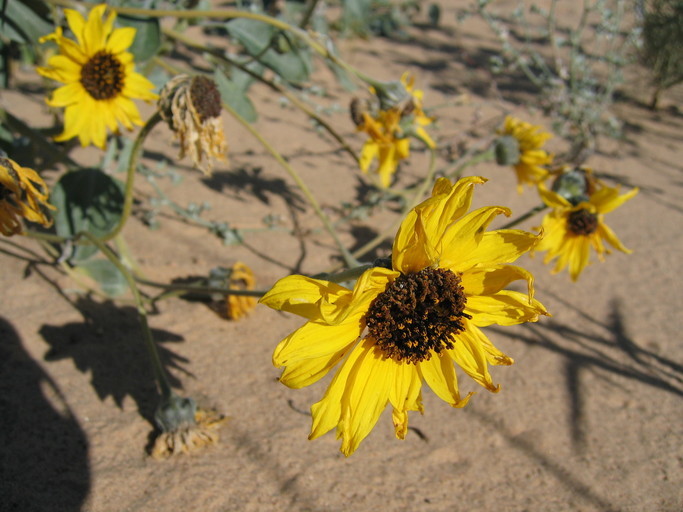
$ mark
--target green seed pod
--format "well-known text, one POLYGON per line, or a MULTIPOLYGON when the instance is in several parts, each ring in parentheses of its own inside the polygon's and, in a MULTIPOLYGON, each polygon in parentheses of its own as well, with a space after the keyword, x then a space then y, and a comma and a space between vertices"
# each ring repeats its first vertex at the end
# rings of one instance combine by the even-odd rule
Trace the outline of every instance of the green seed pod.
POLYGON ((494 142, 494 146, 496 161, 499 165, 504 166, 515 165, 519 163, 520 159, 520 152, 519 141, 514 136, 500 136, 494 142))

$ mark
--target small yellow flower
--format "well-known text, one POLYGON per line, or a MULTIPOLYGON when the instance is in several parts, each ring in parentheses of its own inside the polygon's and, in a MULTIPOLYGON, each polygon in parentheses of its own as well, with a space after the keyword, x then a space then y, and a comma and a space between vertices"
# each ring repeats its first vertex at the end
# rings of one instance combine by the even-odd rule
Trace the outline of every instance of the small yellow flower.
MULTIPOLYGON (((436 145, 431 137, 423 127, 432 123, 434 119, 425 114, 422 107, 423 91, 418 89, 414 89, 415 77, 410 73, 406 72, 401 76, 401 81, 412 98, 412 108, 407 109, 413 114, 415 123, 414 130, 416 135, 420 138, 431 148, 435 148, 436 145)), ((404 116, 407 114, 404 108, 404 116)))
MULTIPOLYGON (((254 290, 255 284, 255 279, 252 271, 246 264, 237 261, 233 266, 228 281, 228 289, 235 290, 254 290)), ((254 297, 238 295, 228 295, 226 299, 226 314, 229 319, 236 320, 246 315, 254 309, 258 300, 254 297)))
POLYGON ((521 194, 524 183, 535 186, 547 178, 549 171, 542 166, 552 163, 553 155, 546 152, 542 147, 548 139, 552 138, 552 134, 540 131, 542 127, 533 125, 507 115, 503 129, 499 131, 499 135, 511 137, 518 143, 518 157, 513 165, 517 175, 518 185, 518 190, 521 194))
POLYGON ((372 116, 366 108, 360 108, 361 103, 357 100, 352 103, 351 115, 359 130, 367 133, 370 137, 363 146, 360 157, 360 168, 366 174, 375 158, 379 161, 376 172, 379 176, 381 187, 388 188, 391 184, 391 180, 400 161, 409 157, 410 145, 409 136, 413 135, 420 139, 431 148, 437 146, 424 128, 434 120, 425 114, 422 107, 423 91, 414 89, 414 77, 409 73, 404 73, 400 81, 386 82, 383 88, 379 84, 371 89, 379 100, 380 110, 376 116, 372 116))
POLYGON ((54 140, 63 141, 78 136, 82 146, 93 144, 101 148, 105 147, 107 131, 119 133, 119 122, 131 131, 134 125, 143 124, 133 99, 153 100, 158 97, 150 91, 155 87, 149 80, 134 71, 134 56, 126 51, 134 41, 135 28, 113 28, 116 14, 112 11, 102 20, 107 5, 101 4, 92 9, 86 21, 78 11, 71 9, 64 10, 69 27, 76 37, 76 41, 64 37, 61 26, 56 31, 41 38, 40 42, 53 41, 58 45, 59 53, 49 58, 46 67, 38 67, 37 72, 44 76, 65 84, 54 91, 51 98, 47 100, 49 106, 65 108, 64 131, 54 140))
POLYGON ((206 174, 210 174, 213 167, 213 159, 226 160, 227 146, 223 131, 221 115, 222 107, 220 94, 214 82, 209 78, 202 76, 179 75, 170 80, 164 87, 160 95, 159 106, 161 115, 178 138, 180 143, 180 159, 189 154, 195 166, 200 169, 206 174))
POLYGON ((540 252, 547 251, 544 261, 545 264, 558 257, 553 273, 558 273, 567 266, 572 280, 576 281, 583 270, 590 262, 590 247, 594 248, 600 261, 604 261, 604 255, 611 252, 602 241, 605 241, 615 248, 627 254, 632 252, 624 246, 613 232, 604 222, 604 215, 615 209, 638 193, 638 187, 620 196, 619 189, 603 186, 591 194, 589 198, 574 205, 567 199, 541 185, 539 191, 545 204, 554 209, 550 213, 546 214, 539 229, 543 229, 544 239, 533 249, 540 252))
POLYGON ((52 223, 52 219, 48 218, 42 210, 43 207, 51 209, 56 209, 47 202, 48 198, 48 189, 41 177, 32 169, 20 166, 12 160, 4 157, 0 157, 0 233, 7 236, 11 236, 22 232, 21 218, 49 227, 52 223))
POLYGON ((387 111, 380 111, 377 119, 372 118, 366 111, 362 114, 364 122, 357 128, 367 133, 370 137, 365 143, 361 151, 360 160, 360 167, 363 173, 367 173, 375 157, 380 161, 376 172, 379 176, 381 187, 388 188, 391 184, 391 180, 397 168, 399 161, 409 156, 409 138, 402 136, 399 125, 401 119, 399 110, 392 109, 387 111))
POLYGON ((493 346, 481 329, 492 324, 512 325, 536 320, 547 311, 533 296, 533 277, 524 269, 510 264, 538 242, 539 236, 519 230, 485 230, 497 215, 511 213, 507 208, 497 206, 480 208, 469 212, 474 186, 485 182, 484 178, 470 177, 453 184, 443 177, 435 183, 431 197, 410 211, 402 223, 395 238, 390 268, 374 267, 364 272, 352 291, 333 282, 296 275, 282 278, 261 300, 267 307, 303 316, 307 322, 280 342, 273 355, 273 365, 285 368, 279 380, 289 387, 300 388, 317 382, 337 364, 341 365, 321 401, 312 406, 313 421, 310 439, 317 438, 335 427, 342 440, 341 451, 348 457, 373 428, 387 404, 391 404, 396 437, 403 440, 408 429, 408 410, 422 411, 421 388, 424 381, 442 399, 454 407, 464 407, 472 394, 461 397, 455 371, 456 366, 489 391, 499 391, 489 372, 488 365, 511 365, 513 360, 493 346), (506 285, 518 280, 526 281, 527 293, 505 290, 506 285))
POLYGON ((212 409, 197 408, 194 418, 195 423, 181 426, 175 430, 161 433, 156 439, 151 451, 152 457, 156 459, 166 459, 172 456, 183 454, 188 454, 208 446, 215 444, 219 441, 219 430, 228 419, 223 415, 212 409))

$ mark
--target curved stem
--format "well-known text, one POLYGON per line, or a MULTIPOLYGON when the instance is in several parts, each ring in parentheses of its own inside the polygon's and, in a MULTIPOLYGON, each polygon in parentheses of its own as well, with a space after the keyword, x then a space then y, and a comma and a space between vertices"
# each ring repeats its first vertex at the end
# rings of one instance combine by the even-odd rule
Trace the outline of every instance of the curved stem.
POLYGON ((144 307, 142 298, 136 284, 135 280, 129 271, 121 262, 113 252, 102 240, 87 232, 80 232, 77 236, 86 238, 101 251, 114 266, 119 270, 126 280, 130 288, 137 306, 137 310, 144 340, 152 363, 153 371, 161 393, 163 398, 169 398, 172 394, 171 386, 160 359, 147 319, 147 313, 144 307))
MULTIPOLYGON (((394 234, 402 222, 405 214, 419 203, 432 182, 436 168, 436 150, 428 145, 423 141, 430 150, 430 162, 427 175, 419 187, 414 194, 411 202, 406 205, 402 212, 400 217, 388 228, 382 232, 373 239, 352 253, 353 258, 360 258, 379 245, 386 239, 394 234)), ((340 265, 337 265, 328 272, 333 272, 339 269, 340 265)))
POLYGON ((308 187, 296 171, 272 145, 249 123, 236 112, 230 105, 223 103, 223 107, 254 136, 285 170, 301 190, 328 232, 335 242, 346 264, 349 268, 353 268, 359 264, 355 257, 351 254, 341 241, 338 236, 331 222, 308 187))
POLYGON ((102 242, 106 242, 117 236, 122 230, 131 213, 133 198, 133 189, 135 174, 144 141, 151 131, 161 120, 160 112, 156 111, 147 121, 138 134, 135 140, 130 153, 127 170, 127 175, 124 193, 124 202, 121 216, 117 225, 109 234, 99 239, 102 242))
POLYGON ((497 229, 508 229, 513 227, 524 221, 547 208, 549 208, 544 203, 533 208, 526 213, 517 218, 510 222, 497 229))
POLYGON ((260 297, 266 293, 266 290, 249 290, 229 289, 218 287, 203 286, 183 284, 168 284, 160 283, 139 277, 135 277, 135 280, 141 284, 171 291, 191 292, 208 295, 219 293, 225 295, 234 295, 243 296, 260 297))

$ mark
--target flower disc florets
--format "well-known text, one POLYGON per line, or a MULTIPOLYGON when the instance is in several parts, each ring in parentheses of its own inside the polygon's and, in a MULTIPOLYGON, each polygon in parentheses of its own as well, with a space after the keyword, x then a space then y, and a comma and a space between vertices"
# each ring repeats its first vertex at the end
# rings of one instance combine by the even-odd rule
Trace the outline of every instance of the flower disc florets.
POLYGON ((125 75, 123 65, 117 57, 108 51, 102 50, 93 55, 81 68, 81 75, 80 82, 89 95, 98 100, 107 100, 115 97, 123 90, 125 75))
POLYGON ((569 230, 576 235, 589 235, 595 232, 598 226, 598 219, 596 214, 584 209, 571 212, 568 216, 567 225, 569 230))
POLYGON ((465 330, 461 318, 472 318, 463 312, 466 300, 459 276, 450 270, 439 268, 426 268, 418 272, 400 276, 387 286, 384 292, 380 293, 370 307, 366 318, 369 335, 376 340, 377 347, 384 356, 398 362, 405 361, 413 364, 430 359, 433 352, 439 354, 443 349, 453 349, 453 335, 465 330))

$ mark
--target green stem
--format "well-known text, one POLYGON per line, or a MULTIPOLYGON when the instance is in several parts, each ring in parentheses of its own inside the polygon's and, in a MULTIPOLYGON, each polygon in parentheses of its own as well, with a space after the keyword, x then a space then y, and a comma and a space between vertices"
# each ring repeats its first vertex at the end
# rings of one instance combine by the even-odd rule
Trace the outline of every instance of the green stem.
POLYGON ((229 289, 217 287, 191 285, 183 284, 168 284, 160 283, 137 277, 136 276, 136 281, 147 286, 150 286, 170 291, 176 291, 196 293, 206 295, 219 294, 258 297, 262 296, 268 291, 264 290, 247 290, 229 289))
POLYGON ((223 107, 259 141, 263 146, 285 170, 298 186, 322 222, 325 228, 333 239, 338 247, 343 258, 349 268, 353 268, 359 264, 355 257, 351 254, 341 241, 338 236, 331 222, 308 187, 296 171, 272 145, 249 123, 236 112, 230 105, 223 103, 223 107))
POLYGON ((335 274, 321 274, 319 278, 329 281, 337 283, 354 280, 359 278, 364 272, 370 269, 375 265, 372 264, 365 264, 352 268, 346 270, 335 274))
POLYGON ((542 204, 533 208, 528 212, 499 228, 497 229, 508 229, 513 227, 524 221, 547 208, 548 205, 542 204))
POLYGON ((124 193, 124 202, 121 216, 117 225, 109 234, 99 239, 102 242, 106 242, 117 236, 122 230, 131 212, 133 200, 133 190, 134 180, 138 162, 144 141, 151 131, 161 120, 160 112, 156 111, 147 121, 138 134, 131 149, 127 170, 127 175, 124 193))
POLYGON ((126 280, 134 297, 144 340, 151 360, 154 374, 163 398, 169 398, 172 394, 171 386, 160 359, 147 319, 147 313, 143 305, 143 301, 134 278, 109 247, 100 239, 89 233, 84 231, 79 233, 76 237, 85 237, 102 252, 113 265, 119 270, 126 280))

